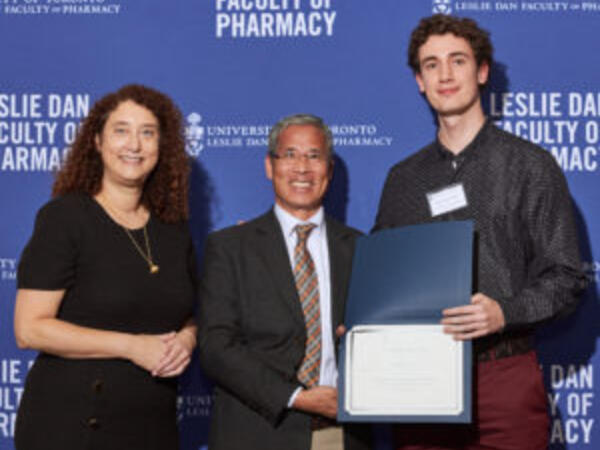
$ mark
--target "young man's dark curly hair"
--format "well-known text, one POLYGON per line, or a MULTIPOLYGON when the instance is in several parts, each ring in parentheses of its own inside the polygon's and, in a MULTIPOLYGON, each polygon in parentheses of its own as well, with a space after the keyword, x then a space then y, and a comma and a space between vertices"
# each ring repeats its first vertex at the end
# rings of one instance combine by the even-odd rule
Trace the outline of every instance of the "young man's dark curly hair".
POLYGON ((493 47, 490 40, 488 32, 480 28, 476 22, 472 19, 440 14, 438 14, 421 19, 418 25, 413 31, 411 35, 408 51, 408 63, 414 73, 420 73, 419 50, 431 35, 442 35, 450 33, 458 37, 464 38, 470 45, 473 51, 478 67, 484 62, 491 68, 493 61, 493 47))

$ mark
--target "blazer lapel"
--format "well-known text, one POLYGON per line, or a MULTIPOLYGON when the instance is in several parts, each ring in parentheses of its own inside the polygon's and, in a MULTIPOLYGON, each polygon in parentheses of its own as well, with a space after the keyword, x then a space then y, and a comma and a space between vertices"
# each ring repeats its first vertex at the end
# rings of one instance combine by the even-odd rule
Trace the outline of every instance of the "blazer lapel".
POLYGON ((330 265, 331 289, 331 311, 332 327, 334 342, 338 342, 335 333, 335 329, 344 322, 345 304, 345 299, 351 271, 351 264, 353 253, 353 249, 351 233, 337 222, 327 217, 327 230, 330 265))
POLYGON ((271 210, 256 221, 256 231, 257 235, 256 246, 256 251, 261 257, 270 274, 273 281, 281 295, 281 299, 288 305, 295 320, 304 327, 304 319, 302 310, 297 292, 288 254, 282 231, 278 221, 273 211, 271 210))

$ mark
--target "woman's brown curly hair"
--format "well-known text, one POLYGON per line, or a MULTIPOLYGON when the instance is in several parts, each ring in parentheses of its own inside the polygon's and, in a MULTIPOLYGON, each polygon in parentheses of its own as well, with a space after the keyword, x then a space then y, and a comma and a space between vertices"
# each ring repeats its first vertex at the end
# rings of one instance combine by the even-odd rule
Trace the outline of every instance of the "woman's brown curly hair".
POLYGON ((159 148, 159 158, 156 166, 145 182, 141 200, 142 204, 161 220, 168 223, 175 223, 188 218, 188 191, 189 161, 186 155, 181 113, 169 97, 159 91, 140 85, 131 84, 105 96, 96 102, 83 122, 65 162, 55 179, 52 191, 52 196, 58 196, 73 192, 82 192, 94 196, 100 191, 103 173, 103 164, 95 143, 95 137, 101 134, 108 117, 122 102, 130 100, 149 109, 158 120, 160 129, 159 148))
POLYGON ((440 14, 435 15, 421 19, 420 23, 412 32, 408 49, 408 64, 415 74, 420 72, 420 63, 418 53, 420 48, 427 40, 432 35, 443 35, 449 33, 466 40, 470 45, 473 51, 478 67, 483 63, 487 63, 491 69, 493 61, 493 47, 490 40, 488 32, 480 28, 474 20, 468 18, 464 18, 440 14))

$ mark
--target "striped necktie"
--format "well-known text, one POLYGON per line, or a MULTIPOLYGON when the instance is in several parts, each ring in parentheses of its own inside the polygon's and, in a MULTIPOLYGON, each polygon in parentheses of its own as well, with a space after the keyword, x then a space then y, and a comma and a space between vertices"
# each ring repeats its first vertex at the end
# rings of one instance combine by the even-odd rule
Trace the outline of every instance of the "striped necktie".
POLYGON ((298 378, 307 388, 316 385, 319 380, 321 353, 321 327, 318 280, 314 262, 307 248, 307 238, 316 225, 312 224, 298 225, 295 228, 298 238, 294 251, 294 276, 297 290, 303 311, 307 335, 304 358, 298 371, 298 378))

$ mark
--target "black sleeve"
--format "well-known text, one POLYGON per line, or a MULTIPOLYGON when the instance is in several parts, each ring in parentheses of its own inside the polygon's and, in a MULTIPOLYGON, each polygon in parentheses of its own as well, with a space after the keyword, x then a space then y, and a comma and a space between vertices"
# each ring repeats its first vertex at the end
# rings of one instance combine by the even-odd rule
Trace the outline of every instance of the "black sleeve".
POLYGON ((397 178, 393 167, 388 173, 386 178, 380 199, 378 210, 376 217, 375 223, 371 231, 373 233, 382 229, 389 228, 394 226, 391 215, 395 201, 395 197, 397 194, 398 188, 396 185, 397 178))
POLYGON ((79 243, 77 221, 75 211, 60 201, 53 201, 41 208, 36 217, 33 234, 23 251, 18 267, 17 284, 19 289, 59 290, 68 288, 74 283, 79 243))
POLYGON ((567 315, 575 309, 578 303, 578 296, 585 287, 586 282, 581 263, 573 207, 564 174, 551 156, 548 156, 538 170, 529 174, 521 220, 527 233, 530 250, 527 285, 513 297, 496 299, 501 305, 508 328, 532 324, 567 315))

